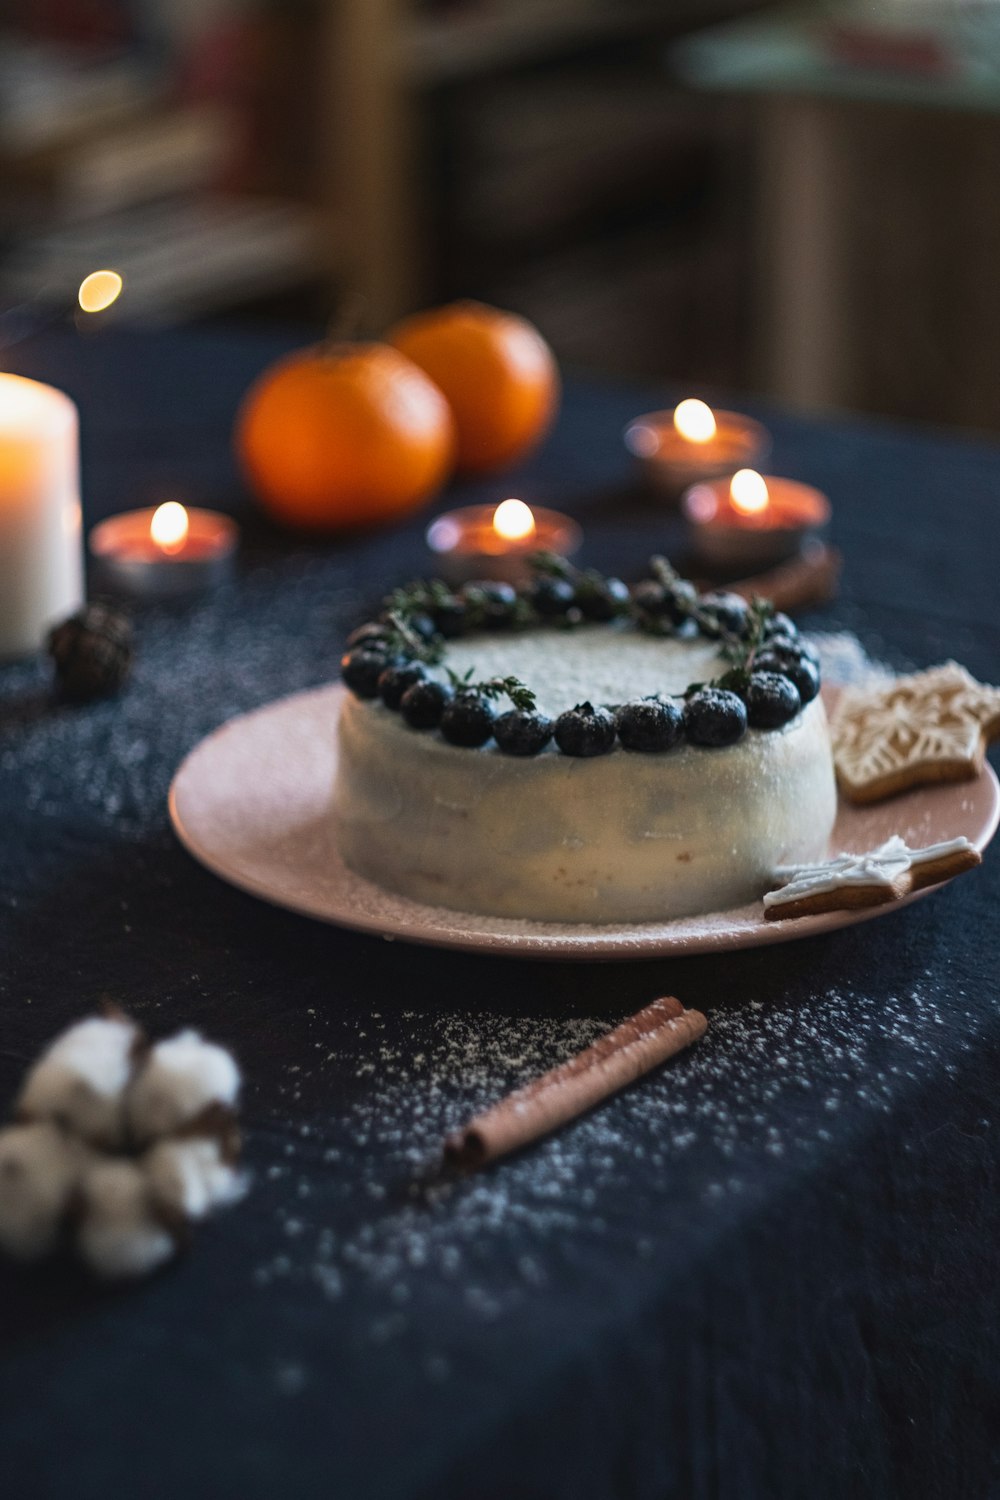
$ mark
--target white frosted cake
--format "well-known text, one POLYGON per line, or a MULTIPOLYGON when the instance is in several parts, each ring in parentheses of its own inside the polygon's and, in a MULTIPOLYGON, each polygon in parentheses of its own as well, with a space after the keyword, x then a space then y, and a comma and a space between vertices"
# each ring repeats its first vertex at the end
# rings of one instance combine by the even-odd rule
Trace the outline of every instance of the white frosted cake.
MULTIPOLYGON (((486 683, 515 678, 534 692, 531 720, 552 719, 556 735, 539 750, 513 750, 499 727, 481 743, 449 743, 436 726, 411 727, 396 698, 347 693, 342 708, 333 810, 338 848, 350 868, 384 887, 427 904, 512 918, 593 924, 659 921, 742 905, 763 895, 777 865, 825 858, 837 806, 827 720, 818 695, 803 703, 789 696, 781 725, 754 728, 754 695, 736 742, 718 745, 701 738, 682 696, 692 683, 716 682, 730 667, 717 638, 649 635, 617 620, 563 631, 546 622, 519 632, 481 633, 449 641, 442 662, 417 667, 423 699, 434 696, 426 682, 465 679, 486 683), (632 715, 652 715, 675 727, 676 742, 655 754, 625 747, 627 725, 597 707, 620 705, 646 699, 632 715), (574 724, 592 728, 601 748, 573 737, 574 724)), ((381 645, 362 641, 354 655, 381 645)), ((497 701, 486 711, 500 714, 507 705, 497 701)), ((757 648, 765 668, 769 646, 757 648)))

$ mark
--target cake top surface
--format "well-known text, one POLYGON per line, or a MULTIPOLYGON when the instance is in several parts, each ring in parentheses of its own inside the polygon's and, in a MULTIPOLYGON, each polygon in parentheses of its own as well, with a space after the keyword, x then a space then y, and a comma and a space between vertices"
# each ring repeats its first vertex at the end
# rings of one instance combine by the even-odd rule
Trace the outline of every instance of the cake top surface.
POLYGON ((631 586, 592 570, 582 573, 564 561, 544 553, 532 560, 533 578, 519 589, 494 579, 469 582, 455 592, 439 580, 416 580, 385 597, 383 614, 352 631, 341 665, 343 679, 354 695, 399 712, 409 729, 439 732, 448 743, 475 751, 494 739, 504 755, 537 756, 554 740, 559 752, 582 758, 606 754, 617 745, 642 753, 659 754, 686 743, 717 750, 739 742, 749 729, 778 730, 793 722, 820 691, 819 662, 790 619, 765 602, 717 589, 701 594, 662 558, 650 559, 651 576, 631 586))
POLYGON ((433 673, 444 678, 444 666, 462 677, 470 668, 475 679, 512 675, 532 686, 539 710, 554 717, 585 700, 610 704, 655 694, 682 695, 690 683, 714 678, 727 668, 716 641, 699 638, 688 641, 645 635, 633 630, 591 625, 567 632, 541 628, 521 633, 482 635, 450 642, 442 666, 433 673))

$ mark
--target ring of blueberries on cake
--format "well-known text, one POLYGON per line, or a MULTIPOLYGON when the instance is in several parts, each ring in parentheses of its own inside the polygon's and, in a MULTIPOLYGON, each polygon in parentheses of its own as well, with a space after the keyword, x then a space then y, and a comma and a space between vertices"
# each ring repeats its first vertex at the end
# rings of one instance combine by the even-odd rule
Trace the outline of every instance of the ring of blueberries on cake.
POLYGON ((652 575, 630 590, 620 579, 575 570, 563 560, 539 554, 533 581, 520 591, 501 581, 472 582, 455 591, 437 581, 415 583, 388 596, 381 617, 354 630, 341 664, 342 679, 358 699, 379 700, 413 730, 438 732, 450 745, 476 750, 492 740, 503 755, 532 757, 550 749, 581 759, 607 754, 617 747, 641 753, 663 753, 683 743, 714 749, 737 743, 749 729, 774 730, 789 724, 820 691, 819 659, 789 618, 764 602, 721 591, 700 594, 661 558, 652 559, 652 575), (471 636, 549 627, 565 631, 589 622, 687 642, 700 638, 715 642, 727 668, 711 681, 690 684, 681 696, 655 692, 618 703, 596 703, 586 698, 553 717, 538 708, 533 685, 511 676, 463 677, 447 667, 448 643, 471 636))

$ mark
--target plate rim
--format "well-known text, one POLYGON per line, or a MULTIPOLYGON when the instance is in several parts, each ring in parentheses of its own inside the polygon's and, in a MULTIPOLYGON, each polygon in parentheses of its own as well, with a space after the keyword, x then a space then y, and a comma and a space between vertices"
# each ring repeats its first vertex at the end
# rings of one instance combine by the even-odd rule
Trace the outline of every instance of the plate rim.
MULTIPOLYGON (((951 881, 940 882, 892 902, 868 908, 814 914, 781 921, 696 934, 670 931, 707 916, 735 917, 749 910, 744 906, 664 923, 620 924, 536 924, 540 931, 525 933, 522 919, 483 918, 490 921, 509 920, 518 932, 476 932, 429 924, 425 914, 440 911, 450 918, 456 914, 448 908, 433 908, 393 892, 384 893, 404 908, 413 908, 414 917, 390 923, 362 911, 346 911, 334 915, 305 899, 294 899, 251 875, 238 871, 198 840, 185 823, 179 804, 185 778, 196 760, 222 738, 237 730, 248 720, 291 707, 299 701, 329 698, 339 704, 347 691, 341 683, 329 683, 289 694, 234 716, 201 738, 184 756, 172 777, 166 804, 171 826, 182 847, 203 867, 230 886, 278 908, 320 922, 392 941, 404 941, 441 949, 539 961, 570 962, 577 961, 638 962, 668 957, 684 958, 763 947, 828 933, 890 915, 937 891, 951 881), (545 931, 551 925, 561 930, 545 931)), ((992 805, 986 833, 974 843, 982 854, 1000 826, 1000 782, 991 764, 985 760, 982 771, 968 782, 986 780, 992 791, 992 805)), ((914 788, 915 792, 932 792, 934 787, 914 788)), ((461 913, 473 919, 481 914, 461 913)))

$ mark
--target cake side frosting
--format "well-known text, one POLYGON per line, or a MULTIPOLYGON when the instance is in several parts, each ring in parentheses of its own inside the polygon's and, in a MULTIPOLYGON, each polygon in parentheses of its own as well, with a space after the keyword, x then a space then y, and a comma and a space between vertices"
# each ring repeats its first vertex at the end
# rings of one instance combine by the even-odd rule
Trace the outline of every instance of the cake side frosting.
MULTIPOLYGON (((388 888, 429 904, 519 918, 608 924, 663 920, 746 903, 763 895, 775 865, 825 857, 837 807, 826 715, 818 698, 780 730, 751 730, 736 744, 714 750, 683 744, 663 754, 639 755, 619 747, 596 759, 576 759, 548 750, 528 760, 504 755, 493 745, 471 751, 409 728, 382 703, 348 696, 343 704, 333 808, 339 850, 352 869, 388 888)), ((648 638, 611 629, 587 628, 564 635, 547 630, 453 642, 446 660, 454 672, 521 674, 532 681, 541 707, 555 714, 584 696, 609 703, 653 692, 672 694, 720 669, 716 643, 648 638)))

